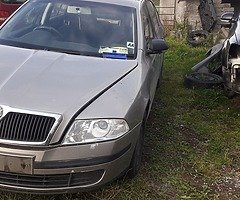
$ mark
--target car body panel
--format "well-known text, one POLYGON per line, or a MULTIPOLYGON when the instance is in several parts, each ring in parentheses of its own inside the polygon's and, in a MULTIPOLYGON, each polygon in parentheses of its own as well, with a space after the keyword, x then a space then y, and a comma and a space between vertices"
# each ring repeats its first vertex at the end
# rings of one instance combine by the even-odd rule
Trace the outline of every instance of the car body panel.
MULTIPOLYGON (((82 191, 86 189, 93 189, 114 180, 128 169, 145 120, 150 111, 157 85, 162 73, 164 53, 154 54, 149 53, 149 41, 154 38, 164 39, 163 26, 158 18, 158 24, 154 25, 148 12, 144 13, 149 17, 149 27, 154 33, 152 38, 147 38, 144 31, 146 28, 143 22, 142 12, 146 12, 146 1, 89 0, 93 2, 108 3, 136 8, 136 23, 137 38, 136 57, 128 59, 118 59, 70 54, 44 50, 38 50, 0 45, 0 73, 0 106, 3 105, 24 110, 62 115, 61 122, 48 143, 41 145, 14 144, 4 143, 0 144, 0 155, 9 154, 15 156, 31 156, 33 160, 33 173, 27 176, 34 179, 41 176, 55 176, 67 174, 71 183, 71 177, 78 173, 101 170, 103 174, 99 179, 91 184, 71 186, 47 187, 22 186, 18 183, 10 184, 0 182, 0 188, 7 190, 34 193, 57 193, 82 191), (125 119, 130 130, 119 138, 101 142, 67 145, 63 144, 64 138, 74 121, 89 119, 125 119), (158 27, 160 31, 154 32, 158 27)), ((8 19, 2 26, 3 27, 12 19, 8 19)), ((6 170, 13 177, 16 174, 6 170)), ((24 176, 21 172, 18 176, 24 176)))
MULTIPOLYGON (((92 144, 83 145, 63 146, 54 146, 50 148, 41 148, 35 149, 31 148, 21 149, 15 149, 13 155, 31 155, 35 156, 35 165, 34 172, 33 176, 38 175, 69 174, 81 172, 86 172, 91 171, 100 170, 104 169, 104 174, 99 181, 90 185, 82 185, 84 186, 53 188, 52 187, 46 188, 26 187, 6 185, 0 183, 0 188, 11 191, 26 192, 30 193, 39 194, 48 194, 72 192, 83 191, 87 189, 93 189, 109 182, 116 178, 121 174, 128 168, 139 132, 140 127, 140 123, 128 134, 121 138, 117 140, 108 142, 92 144), (59 161, 64 162, 73 160, 74 161, 82 161, 79 163, 85 163, 91 159, 93 160, 91 164, 88 164, 77 167, 76 166, 72 167, 70 166, 63 168, 59 167, 59 161), (40 164, 47 162, 52 162, 56 167, 52 169, 44 167, 42 168, 40 164), (95 158, 96 159, 105 157, 110 157, 111 159, 104 160, 100 162, 95 162, 95 158), (113 158, 112 155, 118 154, 121 150, 125 150, 119 155, 113 158)), ((12 147, 0 147, 0 153, 9 153, 9 151, 12 151, 12 147)))
MULTIPOLYGON (((1 62, 0 67, 0 71, 3 71, 0 76, 1 83, 0 84, 0 104, 18 108, 44 112, 60 114, 65 116, 61 125, 65 127, 66 125, 74 114, 98 94, 123 76, 137 66, 136 60, 131 60, 127 61, 88 57, 84 56, 78 56, 44 51, 24 50, 12 47, 4 47, 4 53, 0 55, 1 62), (13 62, 11 56, 14 52, 15 58, 13 62), (13 66, 8 66, 10 62, 13 66), (28 76, 30 72, 32 76, 28 76)), ((4 46, 0 46, 0 52, 2 47, 4 46)))

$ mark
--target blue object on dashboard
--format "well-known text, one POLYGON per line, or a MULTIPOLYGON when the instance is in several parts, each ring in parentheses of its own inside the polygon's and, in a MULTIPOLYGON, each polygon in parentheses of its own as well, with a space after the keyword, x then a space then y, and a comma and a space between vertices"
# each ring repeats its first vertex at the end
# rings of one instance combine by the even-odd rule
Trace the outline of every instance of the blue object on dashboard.
POLYGON ((103 58, 119 59, 127 59, 127 55, 126 54, 112 53, 103 53, 103 58))

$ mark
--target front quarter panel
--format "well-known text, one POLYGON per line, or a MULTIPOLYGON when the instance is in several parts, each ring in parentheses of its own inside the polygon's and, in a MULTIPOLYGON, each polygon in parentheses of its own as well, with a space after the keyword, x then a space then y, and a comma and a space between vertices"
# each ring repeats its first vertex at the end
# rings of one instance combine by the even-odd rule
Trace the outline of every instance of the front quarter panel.
POLYGON ((143 76, 142 66, 138 65, 134 70, 115 85, 107 91, 84 110, 77 118, 78 119, 106 118, 121 118, 126 119, 130 127, 130 129, 134 127, 142 121, 144 111, 148 102, 148 94, 145 88, 145 82, 143 76))

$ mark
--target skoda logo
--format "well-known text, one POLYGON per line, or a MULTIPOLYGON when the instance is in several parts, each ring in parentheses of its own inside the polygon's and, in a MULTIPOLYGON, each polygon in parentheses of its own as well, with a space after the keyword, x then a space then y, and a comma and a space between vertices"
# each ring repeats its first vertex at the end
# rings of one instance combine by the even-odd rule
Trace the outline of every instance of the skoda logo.
POLYGON ((0 107, 0 120, 2 118, 3 114, 3 109, 4 108, 0 107))

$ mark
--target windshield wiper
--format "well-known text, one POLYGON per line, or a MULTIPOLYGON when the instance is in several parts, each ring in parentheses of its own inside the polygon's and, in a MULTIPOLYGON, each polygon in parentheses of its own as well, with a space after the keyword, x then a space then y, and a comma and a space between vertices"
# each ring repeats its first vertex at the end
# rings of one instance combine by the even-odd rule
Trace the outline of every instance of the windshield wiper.
POLYGON ((68 54, 77 55, 90 56, 97 57, 102 57, 102 54, 97 53, 93 52, 88 52, 73 50, 64 49, 50 48, 48 48, 44 50, 51 51, 59 52, 68 54))
POLYGON ((135 55, 133 54, 114 54, 104 53, 88 52, 72 50, 62 49, 49 48, 44 50, 51 51, 59 52, 63 53, 75 55, 90 56, 104 58, 121 59, 134 59, 135 57, 135 55))
POLYGON ((63 53, 77 55, 81 55, 83 54, 79 51, 71 50, 62 49, 52 48, 46 48, 43 50, 48 51, 50 51, 63 53))
POLYGON ((135 58, 135 54, 127 54, 127 58, 134 59, 135 58))
POLYGON ((121 59, 134 59, 135 57, 135 55, 133 54, 121 54, 115 53, 117 54, 113 53, 114 54, 110 53, 105 53, 89 52, 73 50, 64 49, 52 48, 44 48, 43 50, 47 51, 51 51, 64 53, 68 54, 77 55, 88 56, 104 58, 121 59))

